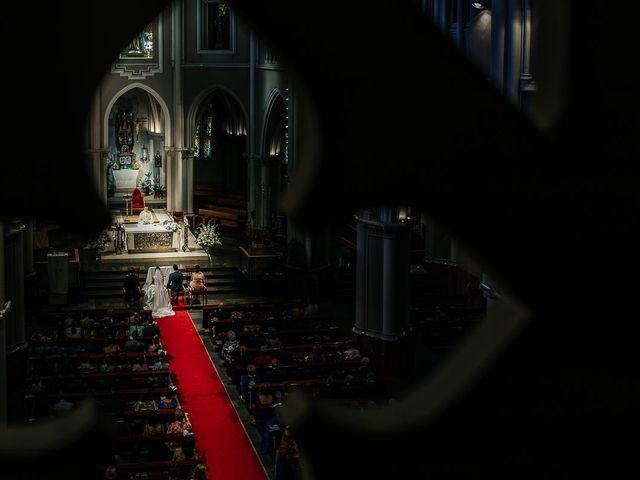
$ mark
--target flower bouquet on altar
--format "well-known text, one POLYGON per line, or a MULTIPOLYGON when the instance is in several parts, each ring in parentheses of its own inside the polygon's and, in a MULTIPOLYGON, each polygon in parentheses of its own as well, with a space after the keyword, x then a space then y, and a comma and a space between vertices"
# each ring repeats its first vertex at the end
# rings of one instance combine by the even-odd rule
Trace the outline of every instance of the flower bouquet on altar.
POLYGON ((195 230, 196 243, 211 257, 215 247, 222 245, 220 232, 218 230, 218 224, 202 224, 195 230))
POLYGON ((175 222, 171 222, 166 225, 166 230, 171 232, 175 232, 179 230, 179 225, 175 222))

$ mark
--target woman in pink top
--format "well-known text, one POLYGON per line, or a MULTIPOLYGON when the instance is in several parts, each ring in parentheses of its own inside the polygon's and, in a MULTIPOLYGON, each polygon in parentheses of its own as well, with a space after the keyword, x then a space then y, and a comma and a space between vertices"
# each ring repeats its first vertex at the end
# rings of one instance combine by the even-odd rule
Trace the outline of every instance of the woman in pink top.
POLYGON ((195 270, 191 277, 190 285, 191 291, 202 291, 206 289, 205 284, 205 278, 204 274, 200 269, 200 265, 195 265, 195 270))

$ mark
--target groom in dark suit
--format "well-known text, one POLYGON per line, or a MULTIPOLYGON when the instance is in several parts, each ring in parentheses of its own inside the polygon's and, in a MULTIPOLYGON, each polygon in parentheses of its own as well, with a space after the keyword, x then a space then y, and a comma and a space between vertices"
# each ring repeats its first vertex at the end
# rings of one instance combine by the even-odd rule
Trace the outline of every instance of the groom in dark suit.
POLYGON ((169 276, 168 280, 167 287, 171 292, 171 298, 173 303, 177 302, 179 294, 184 293, 183 279, 183 275, 178 269, 178 265, 174 263, 173 268, 173 272, 169 276))

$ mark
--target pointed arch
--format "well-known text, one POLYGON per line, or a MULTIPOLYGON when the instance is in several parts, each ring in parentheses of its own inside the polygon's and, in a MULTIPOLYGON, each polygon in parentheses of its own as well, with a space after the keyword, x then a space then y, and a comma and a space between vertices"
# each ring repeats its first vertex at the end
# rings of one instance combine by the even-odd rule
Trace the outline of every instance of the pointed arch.
MULTIPOLYGON (((249 128, 247 111, 237 95, 231 90, 221 85, 212 85, 202 90, 193 100, 187 112, 185 130, 186 138, 190 143, 195 135, 195 126, 200 108, 207 98, 219 91, 223 93, 222 97, 227 104, 227 107, 231 110, 238 106, 243 117, 242 121, 246 129, 249 128), (230 103, 230 99, 235 100, 235 106, 230 103)), ((189 143, 188 147, 193 147, 189 143)))
POLYGON ((263 154, 268 156, 283 155, 285 147, 284 142, 284 138, 276 138, 281 136, 285 133, 286 127, 286 119, 287 115, 285 98, 278 88, 274 88, 271 92, 267 99, 265 112, 265 116, 262 123, 263 129, 260 140, 259 151, 263 154))
POLYGON ((285 105, 284 99, 285 97, 282 93, 279 88, 274 88, 269 94, 265 103, 265 115, 262 122, 262 130, 259 141, 258 151, 267 154, 269 149, 267 145, 269 132, 270 124, 274 110, 280 101, 285 105))
POLYGON ((109 117, 113 107, 119 98, 124 94, 134 89, 138 88, 146 92, 154 98, 158 103, 161 106, 164 118, 164 127, 163 131, 165 138, 165 146, 169 146, 173 145, 173 138, 171 126, 171 119, 168 107, 162 96, 149 86, 139 82, 133 82, 124 87, 115 94, 105 108, 103 120, 103 137, 102 141, 104 146, 109 145, 109 117))

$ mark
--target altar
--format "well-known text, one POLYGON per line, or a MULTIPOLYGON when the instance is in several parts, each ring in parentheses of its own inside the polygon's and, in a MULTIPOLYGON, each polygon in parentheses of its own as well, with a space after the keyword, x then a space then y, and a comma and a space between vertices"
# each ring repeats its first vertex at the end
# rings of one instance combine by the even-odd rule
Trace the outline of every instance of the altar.
POLYGON ((124 227, 126 249, 130 253, 174 252, 179 250, 180 246, 180 235, 179 230, 175 232, 168 230, 166 225, 158 224, 143 225, 131 224, 125 224, 124 227))

